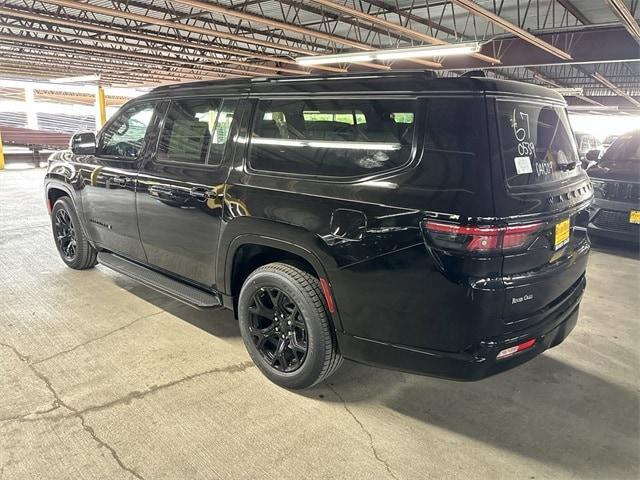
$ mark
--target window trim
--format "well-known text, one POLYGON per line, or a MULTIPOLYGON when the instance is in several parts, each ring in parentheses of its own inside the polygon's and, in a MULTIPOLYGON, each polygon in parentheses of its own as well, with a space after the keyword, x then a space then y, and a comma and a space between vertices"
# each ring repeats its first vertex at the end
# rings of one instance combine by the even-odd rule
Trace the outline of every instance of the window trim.
POLYGON ((136 100, 129 102, 124 105, 110 118, 100 130, 96 136, 96 152, 94 156, 119 161, 133 163, 139 162, 146 151, 151 148, 151 144, 147 142, 147 138, 150 134, 150 130, 154 125, 159 113, 159 108, 162 104, 162 101, 155 99, 136 99, 136 100), (145 143, 137 156, 133 158, 114 155, 106 155, 101 153, 98 149, 101 144, 103 136, 109 127, 122 115, 128 110, 134 107, 145 104, 153 107, 153 113, 149 124, 145 133, 145 143))
MULTIPOLYGON (((220 107, 227 101, 232 101, 236 102, 233 121, 236 121, 236 112, 237 114, 240 98, 233 96, 223 96, 202 95, 198 96, 189 96, 171 97, 166 99, 167 103, 164 113, 158 127, 158 135, 156 141, 152 162, 159 165, 178 166, 182 166, 194 169, 211 169, 220 168, 224 163, 225 154, 232 137, 228 137, 221 156, 219 162, 212 164, 210 163, 212 142, 209 143, 205 160, 205 163, 183 162, 179 161, 163 160, 159 159, 158 154, 158 150, 165 123, 171 107, 171 104, 178 101, 199 100, 213 99, 220 100, 220 107)), ((220 111, 219 109, 214 128, 217 127, 220 111)))
POLYGON ((392 175, 407 169, 421 160, 421 156, 416 154, 423 146, 423 137, 417 134, 419 127, 423 127, 426 110, 423 106, 427 97, 408 95, 396 95, 364 96, 360 95, 336 97, 335 95, 329 96, 294 96, 286 99, 281 97, 267 95, 258 97, 251 97, 249 101, 252 101, 250 119, 243 158, 243 171, 248 174, 265 177, 310 180, 327 183, 350 183, 374 180, 378 178, 392 175), (414 113, 414 131, 409 156, 403 164, 392 168, 371 173, 353 176, 336 176, 305 174, 273 171, 257 169, 251 165, 250 158, 253 136, 258 118, 259 106, 260 101, 297 101, 300 100, 412 100, 416 106, 414 113))

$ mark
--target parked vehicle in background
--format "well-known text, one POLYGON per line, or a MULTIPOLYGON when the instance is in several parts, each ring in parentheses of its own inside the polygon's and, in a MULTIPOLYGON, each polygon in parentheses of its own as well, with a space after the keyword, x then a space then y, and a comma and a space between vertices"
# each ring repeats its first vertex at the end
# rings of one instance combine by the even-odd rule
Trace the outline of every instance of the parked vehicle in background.
POLYGON ((640 241, 640 129, 618 137, 595 167, 590 168, 589 173, 594 191, 594 202, 590 209, 589 233, 593 236, 636 242, 640 241))
POLYGON ((528 84, 477 77, 439 78, 428 72, 391 72, 206 82, 161 87, 126 104, 95 137, 92 133, 73 136, 70 150, 51 159, 44 187, 56 243, 63 261, 73 269, 90 268, 98 262, 200 308, 226 307, 236 312, 245 346, 259 369, 274 382, 288 388, 307 388, 330 376, 344 359, 451 379, 476 380, 516 366, 563 341, 576 324, 590 246, 586 231, 592 190, 586 173, 580 167, 563 97, 548 89, 528 84))
POLYGON ((606 137, 602 143, 602 145, 603 153, 607 152, 606 151, 613 143, 619 136, 620 135, 610 135, 606 137))
POLYGON ((599 151, 598 156, 599 158, 602 153, 603 149, 602 144, 594 135, 585 133, 574 133, 579 154, 580 160, 585 160, 588 152, 595 150, 599 151))

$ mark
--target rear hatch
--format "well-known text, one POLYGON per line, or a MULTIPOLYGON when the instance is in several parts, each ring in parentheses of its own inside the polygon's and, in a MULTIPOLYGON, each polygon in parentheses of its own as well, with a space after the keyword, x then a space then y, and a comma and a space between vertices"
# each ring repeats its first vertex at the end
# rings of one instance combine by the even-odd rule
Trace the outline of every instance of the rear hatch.
POLYGON ((532 326, 548 317, 551 309, 574 303, 568 301, 581 284, 586 266, 589 244, 586 232, 588 221, 587 207, 591 201, 593 194, 587 175, 581 168, 576 145, 564 106, 556 99, 543 100, 508 97, 497 97, 489 101, 489 109, 495 109, 496 129, 493 138, 494 151, 492 158, 501 160, 493 162, 494 196, 497 216, 510 226, 519 225, 529 233, 526 248, 512 251, 504 250, 502 272, 506 289, 503 316, 507 331, 514 332, 532 326))

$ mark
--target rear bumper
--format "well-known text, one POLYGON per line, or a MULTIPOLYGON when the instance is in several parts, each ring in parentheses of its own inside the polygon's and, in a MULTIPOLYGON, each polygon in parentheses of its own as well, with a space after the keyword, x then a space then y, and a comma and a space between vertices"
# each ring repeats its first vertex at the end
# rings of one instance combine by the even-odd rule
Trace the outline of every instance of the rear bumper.
POLYGON ((640 205, 631 203, 600 199, 596 199, 593 204, 589 208, 590 217, 588 227, 588 232, 590 236, 630 242, 640 242, 640 225, 630 224, 627 219, 631 209, 640 210, 640 205))
POLYGON ((546 350, 561 343, 569 334, 577 323, 580 302, 586 285, 584 275, 561 304, 550 313, 545 320, 526 330, 521 330, 514 334, 498 338, 492 338, 482 341, 473 351, 456 353, 427 350, 381 342, 339 333, 338 338, 341 351, 345 358, 361 363, 425 375, 464 381, 480 380, 525 363, 546 350), (537 339, 534 346, 509 358, 496 360, 496 356, 500 351, 533 338, 537 339))

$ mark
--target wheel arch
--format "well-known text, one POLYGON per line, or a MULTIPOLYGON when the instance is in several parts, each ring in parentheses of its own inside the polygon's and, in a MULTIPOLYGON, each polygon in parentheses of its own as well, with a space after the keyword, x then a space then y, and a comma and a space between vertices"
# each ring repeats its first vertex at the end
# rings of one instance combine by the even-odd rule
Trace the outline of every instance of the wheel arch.
POLYGON ((69 198, 78 217, 80 225, 85 235, 91 244, 95 247, 86 227, 85 222, 83 209, 81 204, 76 196, 72 187, 66 183, 58 181, 52 181, 49 179, 45 184, 45 200, 47 203, 47 208, 50 214, 55 202, 62 197, 67 197, 69 198))
MULTIPOLYGON (((224 273, 224 280, 225 290, 233 299, 233 312, 237 314, 237 297, 244 281, 251 272, 263 265, 278 261, 290 264, 308 272, 328 282, 330 295, 332 296, 328 273, 320 258, 311 250, 295 243, 280 239, 257 234, 242 234, 230 242, 225 256, 224 273)), ((342 326, 337 309, 329 313, 334 329, 342 331, 342 326)))

